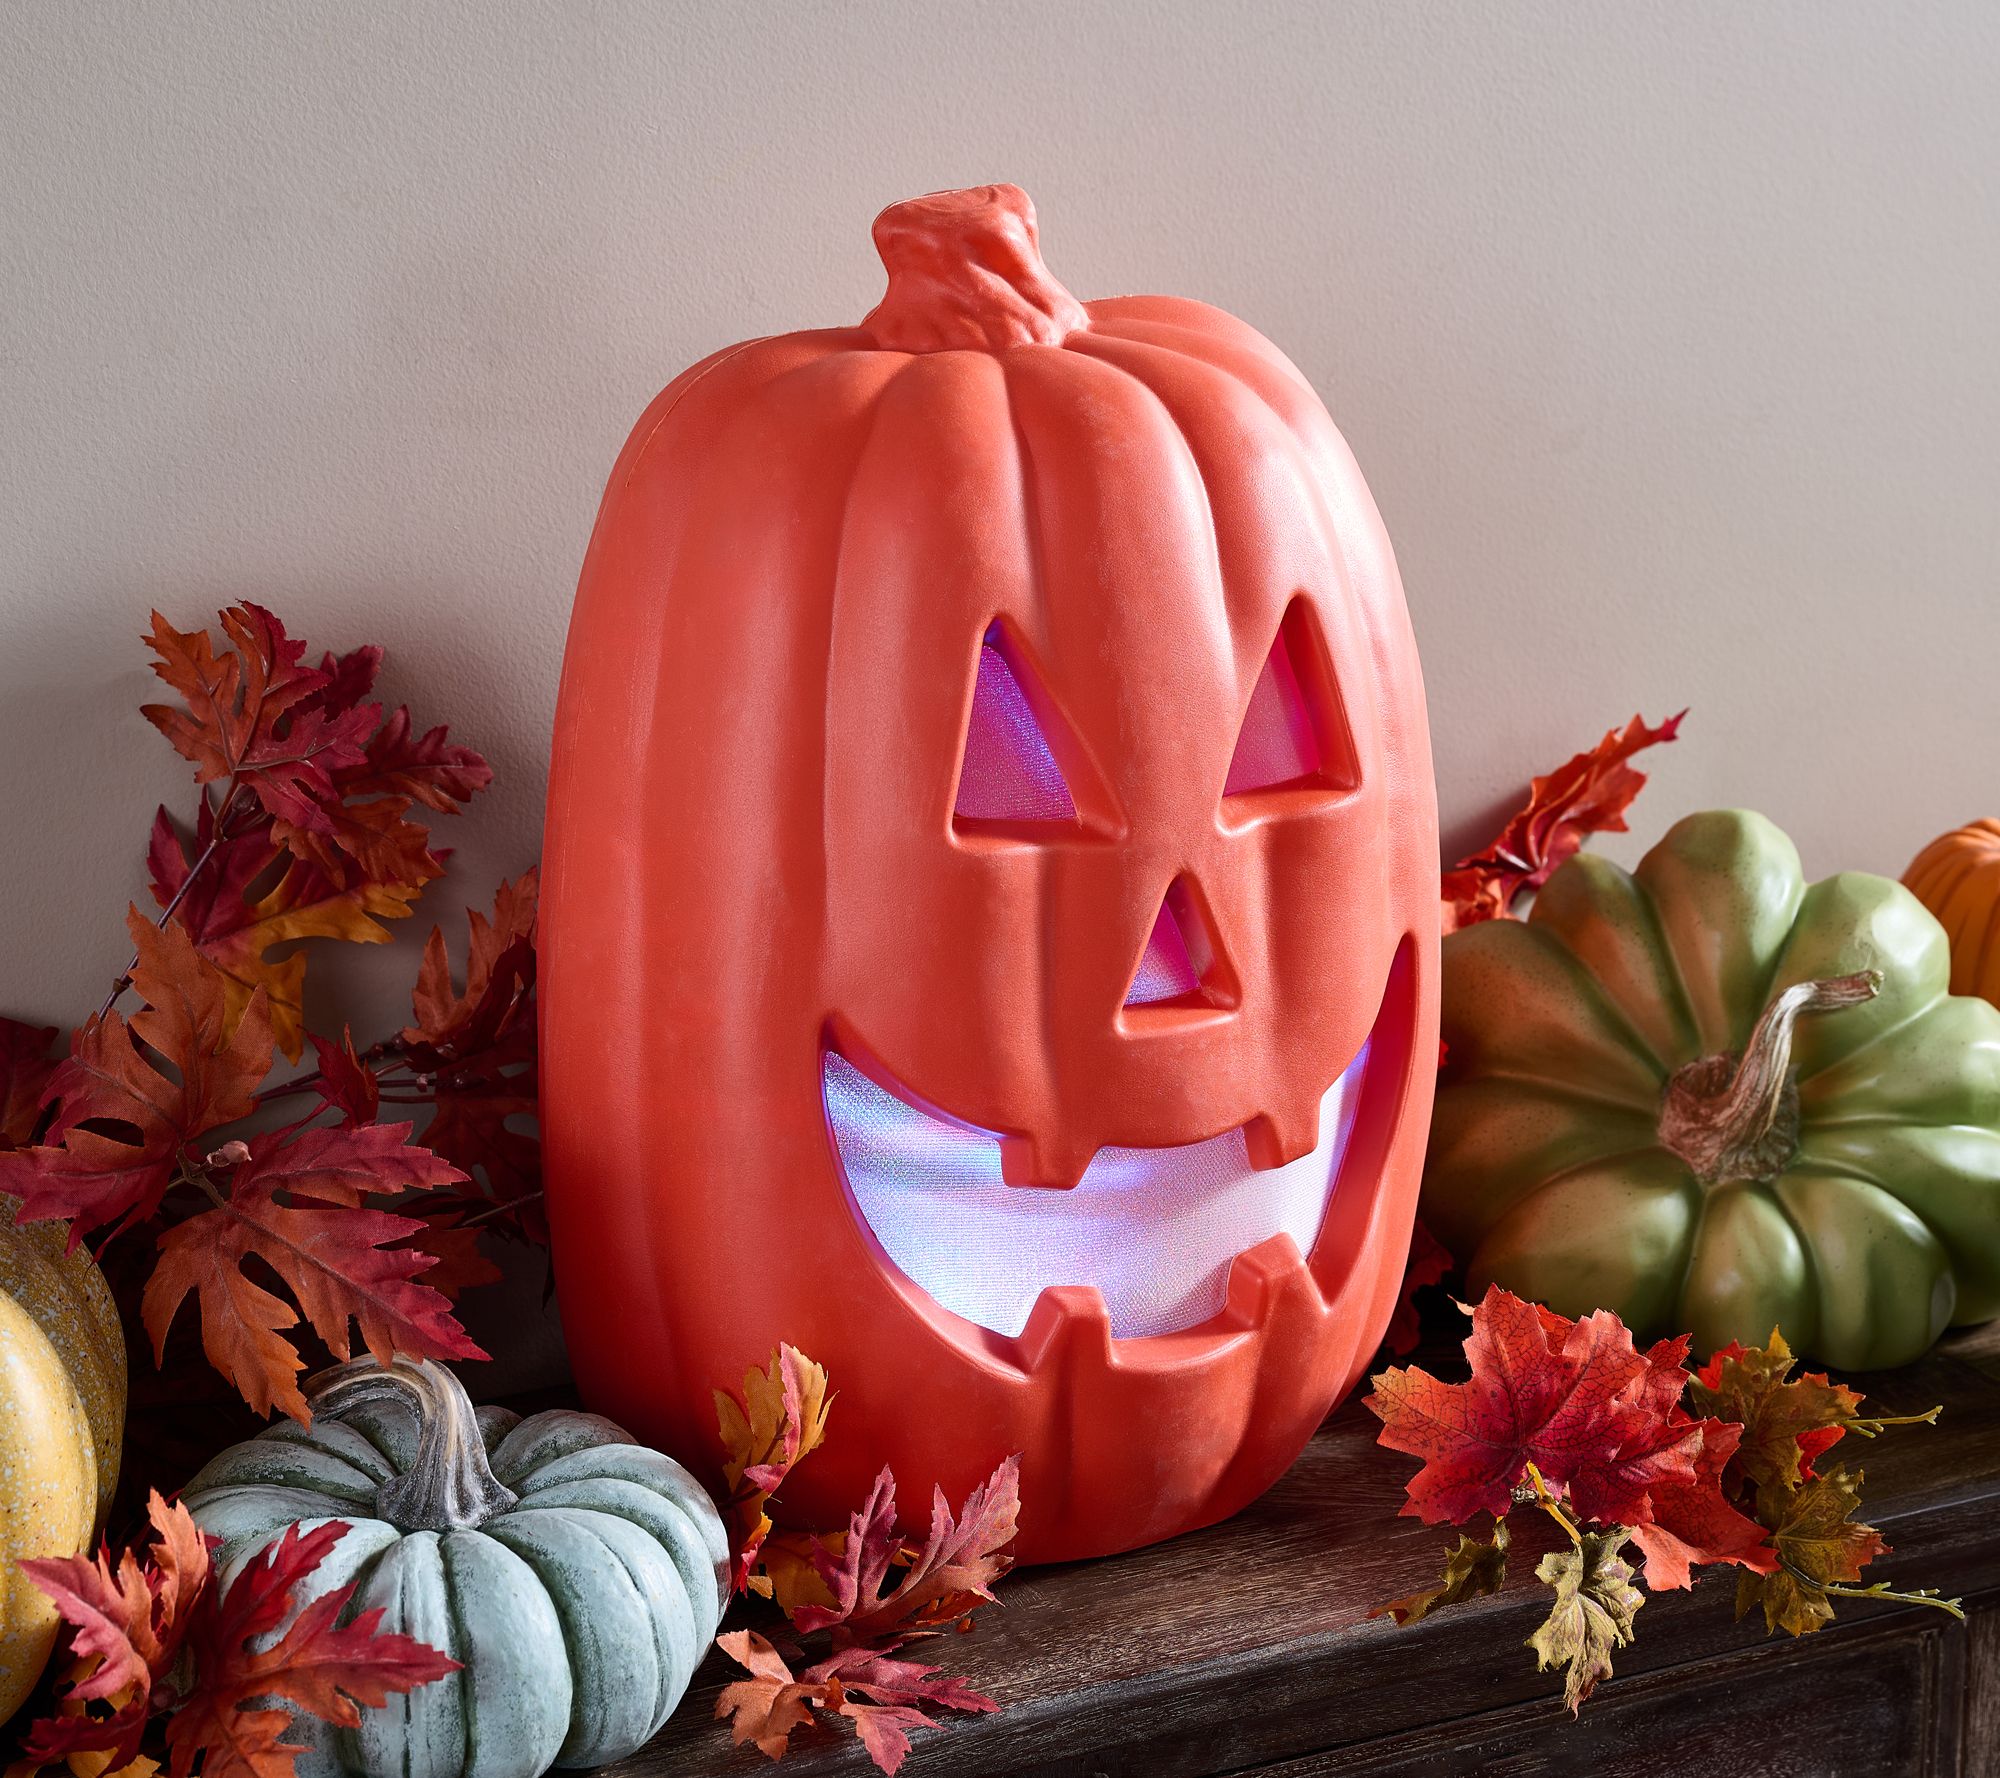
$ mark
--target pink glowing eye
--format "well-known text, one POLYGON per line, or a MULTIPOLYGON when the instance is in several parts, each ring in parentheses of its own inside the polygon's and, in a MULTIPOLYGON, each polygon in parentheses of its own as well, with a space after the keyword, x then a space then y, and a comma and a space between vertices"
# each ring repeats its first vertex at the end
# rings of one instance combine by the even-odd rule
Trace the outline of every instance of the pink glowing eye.
POLYGON ((1336 789, 1352 788, 1357 781, 1338 697, 1332 687, 1317 626, 1307 603, 1301 598, 1291 605, 1252 691, 1226 779, 1224 797, 1237 797, 1260 791, 1310 785, 1336 789))
POLYGON ((1077 810, 1064 775, 1016 671, 1002 651, 997 625, 982 643, 954 805, 955 821, 1077 823, 1077 810))

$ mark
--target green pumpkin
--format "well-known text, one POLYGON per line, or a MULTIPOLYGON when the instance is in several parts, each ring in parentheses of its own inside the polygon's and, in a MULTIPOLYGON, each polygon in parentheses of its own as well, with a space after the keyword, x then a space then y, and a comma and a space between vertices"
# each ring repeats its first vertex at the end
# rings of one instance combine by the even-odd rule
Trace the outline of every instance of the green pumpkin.
POLYGON ((1949 993, 1946 934, 1908 890, 1884 877, 1849 872, 1806 886, 1794 845, 1765 818, 1731 810, 1680 821, 1631 873, 1598 857, 1578 854, 1552 876, 1525 922, 1491 921, 1449 935, 1443 946, 1443 1071, 1423 1189, 1423 1217, 1465 1269, 1469 1293, 1495 1283, 1572 1316, 1608 1307, 1646 1339, 1691 1330, 1698 1350, 1762 1342, 1776 1325, 1795 1348, 1837 1368, 1874 1369, 1914 1360, 1948 1327, 2000 1313, 2000 1009, 1949 993))
POLYGON ((440 1365, 399 1360, 387 1368, 365 1360, 332 1368, 307 1386, 316 1414, 310 1429, 285 1421, 210 1461, 183 1494, 201 1529, 222 1541, 215 1558, 225 1585, 291 1524, 341 1519, 351 1527, 295 1596, 295 1606, 358 1579, 348 1616, 382 1605, 382 1629, 404 1632, 462 1662, 462 1670, 363 1712, 359 1729, 339 1730, 301 1716, 290 1738, 310 1743, 299 1778, 352 1774, 402 1778, 533 1778, 551 1766, 590 1767, 625 1756, 653 1737, 678 1702, 715 1633, 727 1592, 728 1548, 722 1521, 706 1492, 675 1460, 636 1444, 613 1422, 587 1413, 554 1410, 523 1419, 500 1408, 473 1409, 457 1379, 440 1365))

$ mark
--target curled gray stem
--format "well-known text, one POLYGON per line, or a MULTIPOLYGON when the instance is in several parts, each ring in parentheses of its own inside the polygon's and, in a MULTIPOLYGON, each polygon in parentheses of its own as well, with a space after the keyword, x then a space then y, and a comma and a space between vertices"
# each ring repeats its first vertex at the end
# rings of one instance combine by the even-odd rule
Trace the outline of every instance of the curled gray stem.
POLYGON ((402 1530, 468 1530, 516 1504, 518 1496, 493 1476, 470 1399, 454 1373, 434 1361, 398 1357, 386 1365, 364 1358, 330 1367, 309 1379, 303 1389, 316 1414, 337 1419, 349 1409, 366 1404, 395 1402, 413 1409, 418 1425, 416 1451, 409 1469, 379 1486, 375 1504, 379 1515, 402 1530))

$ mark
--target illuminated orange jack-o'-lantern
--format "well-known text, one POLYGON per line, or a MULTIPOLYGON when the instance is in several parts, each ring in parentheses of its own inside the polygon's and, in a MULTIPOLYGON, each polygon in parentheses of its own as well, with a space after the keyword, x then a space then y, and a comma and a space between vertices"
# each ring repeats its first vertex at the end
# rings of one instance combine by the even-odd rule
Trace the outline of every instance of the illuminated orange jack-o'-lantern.
POLYGON ((690 368, 645 413, 612 474, 577 594, 557 719, 543 901, 544 1138, 562 1320, 586 1397, 644 1437, 686 1455, 716 1450, 711 1393, 787 1338, 827 1365, 840 1393, 839 1432, 786 1487, 790 1510, 828 1523, 860 1501, 884 1460, 919 1500, 939 1481, 956 1498, 1011 1450, 1024 1453, 1021 1554, 1033 1561, 1107 1552, 1222 1518, 1270 1485, 1376 1348, 1397 1291, 1414 1209, 1435 1062, 1437 878, 1434 800, 1419 669, 1387 536, 1346 447, 1303 377, 1249 326, 1195 301, 1133 297, 1079 305, 1043 268, 1027 197, 1003 185, 895 205, 875 225, 889 292, 860 326, 749 341, 690 368))

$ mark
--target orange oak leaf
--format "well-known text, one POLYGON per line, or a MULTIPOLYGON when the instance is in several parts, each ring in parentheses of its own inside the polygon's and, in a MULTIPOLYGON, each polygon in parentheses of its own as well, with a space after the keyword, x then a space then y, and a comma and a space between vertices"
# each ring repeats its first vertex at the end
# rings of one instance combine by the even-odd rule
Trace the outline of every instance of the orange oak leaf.
POLYGON ((339 1045, 316 1034, 308 1034, 318 1063, 316 1089, 324 1103, 340 1111, 346 1124, 370 1124, 379 1112, 380 1086, 375 1071, 356 1054, 350 1030, 344 1027, 339 1045))
MULTIPOLYGON (((130 982, 146 1004, 128 1020, 132 1034, 171 1063, 181 1077, 184 1127, 189 1138, 247 1115, 254 1103, 254 1090, 270 1069, 273 1039, 264 1004, 254 992, 231 1016, 228 988, 219 970, 199 955, 184 929, 157 927, 132 906, 127 919, 137 955, 130 982)), ((76 1120, 59 1080, 55 1089, 65 1102, 52 1132, 69 1129, 76 1120)))
POLYGON ((239 782, 274 819, 304 833, 333 834, 330 810, 340 802, 332 773, 364 764, 366 741, 379 712, 359 704, 330 714, 305 702, 328 683, 326 674, 301 664, 305 644, 288 637, 277 618, 248 600, 219 614, 227 646, 218 654, 207 631, 179 632, 156 611, 146 640, 156 657, 153 671, 182 697, 185 708, 147 704, 141 712, 197 769, 197 782, 239 782))
MULTIPOLYGON (((264 990, 278 1046, 290 1061, 299 1060, 305 1039, 302 1005, 306 958, 294 941, 317 939, 386 944, 393 936, 382 921, 407 918, 425 883, 441 873, 437 861, 425 852, 408 880, 333 882, 317 864, 289 858, 262 832, 224 845, 203 877, 189 887, 191 861, 164 809, 156 817, 148 857, 154 899, 164 908, 175 905, 175 921, 189 932, 200 952, 224 974, 227 1012, 233 1022, 259 987, 264 990), (251 886, 282 859, 282 871, 264 893, 250 900, 251 886), (270 954, 280 946, 292 947, 274 961, 270 954)), ((196 857, 205 846, 212 821, 206 802, 196 834, 196 857)))
POLYGON ((383 797, 367 802, 332 801, 319 808, 317 823, 308 825, 277 818, 271 828, 273 836, 303 862, 313 865, 334 882, 345 885, 356 873, 375 882, 424 883, 439 874, 439 860, 430 852, 428 831, 404 817, 409 801, 400 797, 383 797))
POLYGON ((801 1606, 791 1620, 802 1633, 831 1628, 838 1647, 899 1637, 956 1622, 993 1597, 990 1586, 1013 1564, 1008 1549, 1014 1539, 1019 1509, 1019 1457, 1011 1455, 969 1496, 955 1517, 941 1488, 935 1489, 927 1540, 911 1556, 896 1524, 896 1484, 887 1466, 878 1475, 868 1502, 852 1516, 842 1549, 816 1551, 815 1564, 833 1599, 831 1607, 801 1606), (908 1556, 908 1566, 897 1575, 897 1558, 908 1556))
POLYGON ((1573 1323, 1492 1286, 1472 1313, 1473 1329, 1463 1346, 1472 1371, 1467 1383, 1447 1385, 1416 1366, 1377 1374, 1367 1405, 1383 1422, 1380 1444, 1424 1459, 1402 1511, 1427 1523, 1466 1522, 1481 1513, 1504 1514, 1530 1460, 1551 1483, 1566 1484, 1589 1465, 1608 1465, 1649 1419, 1649 1410, 1630 1398, 1644 1384, 1648 1367, 1619 1318, 1602 1310, 1573 1323))
MULTIPOLYGON (((143 712, 196 767, 198 783, 228 783, 220 804, 203 808, 215 830, 196 836, 205 853, 211 839, 228 848, 245 841, 284 847, 339 888, 358 875, 371 883, 419 887, 440 872, 424 829, 405 818, 414 805, 449 813, 491 782, 491 770, 474 750, 450 742, 442 726, 418 734, 405 708, 390 711, 368 699, 383 655, 374 647, 324 657, 318 669, 303 665, 304 649, 265 608, 246 602, 220 613, 225 646, 219 653, 206 631, 179 632, 155 612, 150 642, 158 675, 182 696, 184 707, 148 705, 143 712), (242 818, 245 792, 258 813, 246 828, 242 818)), ((238 893, 257 872, 240 858, 233 863, 238 893)))
POLYGON ((999 1704, 955 1679, 938 1679, 938 1668, 896 1659, 866 1647, 847 1647, 795 1675, 785 1655, 755 1632, 737 1631, 718 1637, 718 1646, 752 1676, 725 1687, 717 1701, 715 1716, 731 1718, 732 1743, 753 1742, 774 1761, 783 1757, 792 1731, 812 1721, 815 1707, 850 1721, 875 1766, 893 1778, 908 1754, 911 1729, 948 1727, 946 1720, 925 1713, 923 1706, 969 1713, 996 1712, 999 1704))
POLYGON ((56 1027, 38 1027, 0 1016, 0 1152, 31 1145, 40 1121, 44 1094, 58 1064, 52 1050, 59 1033, 56 1027))
POLYGON ((789 1344, 780 1344, 764 1368, 751 1367, 745 1375, 740 1399, 718 1388, 713 1392, 725 1455, 725 1479, 731 1491, 724 1510, 731 1535, 733 1589, 771 1594, 771 1578, 756 1573, 760 1552, 772 1526, 764 1506, 794 1466, 821 1443, 832 1403, 824 1370, 789 1344))
POLYGON ((786 1751, 792 1731, 812 1720, 812 1703, 825 1700, 825 1686, 795 1678, 788 1663, 768 1641, 754 1632, 739 1630, 718 1636, 717 1647, 748 1670, 752 1677, 727 1685, 717 1699, 716 1717, 730 1716, 733 1745, 754 1742, 769 1758, 780 1759, 786 1751))
POLYGON ((467 1219, 478 1213, 469 1208, 447 1207, 440 1209, 427 1209, 419 1230, 398 1245, 421 1249, 431 1262, 417 1275, 421 1282, 439 1292, 454 1304, 465 1290, 499 1281, 504 1275, 500 1266, 487 1256, 482 1247, 482 1225, 468 1225, 467 1219))
POLYGON ((1442 897, 1445 932, 1488 919, 1507 917, 1518 893, 1539 886, 1595 832, 1626 832, 1624 813, 1647 779, 1627 762, 1641 749, 1676 739, 1686 710, 1650 728, 1637 714, 1622 732, 1614 728, 1592 749, 1578 754, 1551 773, 1533 778, 1528 799, 1490 846, 1463 859, 1442 878, 1442 897))
POLYGON ((202 1345, 210 1361, 260 1414, 277 1407, 304 1425, 311 1417, 295 1379, 305 1363, 283 1333, 298 1323, 299 1312, 244 1273, 245 1259, 261 1259, 290 1288, 315 1333, 339 1360, 350 1356, 349 1321, 357 1322, 364 1343, 375 1356, 486 1357, 452 1317, 446 1297, 416 1279, 435 1263, 435 1256, 395 1244, 420 1233, 424 1224, 363 1205, 365 1195, 444 1187, 461 1176, 428 1151, 408 1145, 408 1124, 335 1127, 259 1135, 243 1146, 224 1202, 166 1230, 159 1239, 160 1261, 142 1296, 142 1316, 159 1359, 178 1308, 192 1291, 200 1304, 202 1345))
MULTIPOLYGON (((448 731, 442 724, 418 735, 405 707, 390 711, 367 743, 361 764, 337 774, 338 784, 348 799, 395 796, 438 813, 449 813, 492 783, 492 770, 474 749, 448 742, 448 731)), ((347 665, 328 656, 334 678, 329 685, 329 705, 347 665)))
POLYGON ((908 1730, 914 1728, 947 1726, 941 1720, 932 1718, 912 1707, 899 1705, 883 1706, 858 1701, 843 1692, 837 1707, 840 1715, 853 1721, 859 1738, 874 1764, 892 1778, 900 1769, 910 1749, 908 1730))
POLYGON ((403 1032, 406 1041, 450 1056, 483 1049, 520 1018, 524 996, 533 984, 534 937, 538 899, 538 872, 531 869, 514 881, 501 883, 491 921, 476 909, 468 910, 469 943, 464 991, 454 987, 448 946, 440 928, 434 928, 428 940, 413 997, 414 1023, 403 1032))
POLYGON ((115 1011, 92 1018, 73 1038, 71 1054, 53 1070, 43 1100, 57 1109, 40 1146, 0 1154, 0 1187, 24 1199, 21 1221, 68 1217, 76 1235, 110 1222, 123 1226, 151 1215, 175 1179, 191 1144, 208 1131, 247 1115, 271 1063, 273 1040, 262 996, 255 993, 232 1023, 222 974, 198 954, 188 933, 175 926, 157 929, 133 908, 128 916, 137 954, 131 982, 147 1004, 128 1020, 115 1011))
POLYGON ((401 1033, 402 1056, 425 1077, 437 1108, 423 1135, 427 1144, 470 1176, 482 1178, 489 1201, 510 1204, 524 1200, 509 1220, 515 1232, 545 1243, 547 1226, 539 1210, 540 1154, 538 1138, 519 1126, 537 1114, 534 1006, 537 873, 532 869, 497 891, 493 917, 471 910, 464 991, 454 987, 449 949, 441 929, 432 929, 413 996, 414 1023, 401 1033))
POLYGON ((805 1606, 832 1607, 833 1598, 814 1563, 814 1550, 821 1546, 836 1554, 845 1546, 845 1532, 820 1533, 767 1527, 752 1552, 754 1564, 747 1578, 747 1591, 770 1600, 789 1617, 805 1606))
POLYGON ((183 1506, 166 1502, 153 1490, 146 1508, 153 1533, 145 1555, 127 1549, 114 1566, 107 1548, 94 1556, 24 1560, 22 1570, 53 1602, 71 1629, 77 1676, 59 1700, 58 1715, 31 1724, 24 1745, 29 1758, 42 1761, 89 1753, 105 1754, 107 1767, 132 1763, 149 1717, 177 1700, 170 1683, 212 1584, 208 1545, 183 1506), (87 1708, 98 1701, 112 1706, 108 1713, 87 1708))
POLYGON ((197 1620, 192 1641, 198 1683, 169 1720, 166 1733, 172 1778, 184 1778, 199 1757, 202 1778, 276 1778, 293 1773, 299 1746, 282 1740, 293 1719, 280 1702, 342 1727, 357 1726, 361 1707, 380 1708, 392 1694, 409 1692, 459 1669, 460 1663, 407 1635, 379 1631, 383 1609, 377 1606, 341 1623, 357 1582, 333 1589, 295 1610, 294 1593, 351 1527, 335 1519, 308 1530, 295 1523, 242 1570, 212 1609, 197 1620), (252 1645, 276 1635, 262 1650, 252 1645))

